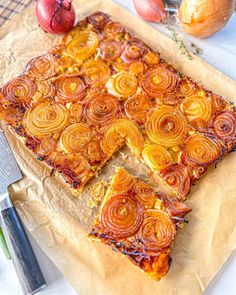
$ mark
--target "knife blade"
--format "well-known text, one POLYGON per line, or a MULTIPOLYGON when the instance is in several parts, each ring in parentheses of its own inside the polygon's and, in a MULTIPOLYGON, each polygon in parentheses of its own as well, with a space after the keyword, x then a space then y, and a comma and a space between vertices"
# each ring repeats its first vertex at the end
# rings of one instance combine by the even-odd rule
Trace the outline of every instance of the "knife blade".
POLYGON ((3 131, 0 128, 0 208, 2 223, 2 227, 13 262, 24 294, 34 294, 38 292, 46 286, 45 280, 33 250, 28 238, 22 222, 17 212, 10 199, 8 191, 8 186, 22 179, 22 174, 19 168, 3 131))
POLYGON ((11 202, 8 193, 8 186, 22 179, 22 175, 9 145, 5 136, 2 130, 0 130, 0 209, 3 210, 3 209, 8 207, 11 202))

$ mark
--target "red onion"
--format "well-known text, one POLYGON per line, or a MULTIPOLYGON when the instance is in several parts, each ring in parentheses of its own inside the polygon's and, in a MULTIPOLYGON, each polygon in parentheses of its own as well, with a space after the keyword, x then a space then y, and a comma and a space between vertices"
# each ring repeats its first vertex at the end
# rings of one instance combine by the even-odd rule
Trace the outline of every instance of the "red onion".
POLYGON ((153 22, 161 22, 166 19, 167 14, 165 10, 165 6, 163 2, 163 0, 133 0, 134 6, 139 16, 143 18, 145 20, 153 22))
POLYGON ((75 12, 74 8, 72 4, 72 0, 38 0, 37 2, 36 13, 40 27, 46 32, 51 33, 62 34, 66 32, 71 29, 74 23, 75 19, 75 12))

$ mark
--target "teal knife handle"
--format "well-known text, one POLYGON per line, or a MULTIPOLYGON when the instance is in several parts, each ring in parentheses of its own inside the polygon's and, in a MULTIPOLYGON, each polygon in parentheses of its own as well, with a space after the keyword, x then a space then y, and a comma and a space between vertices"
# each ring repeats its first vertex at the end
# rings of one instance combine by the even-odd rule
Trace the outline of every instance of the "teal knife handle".
POLYGON ((7 259, 11 259, 11 258, 8 247, 6 243, 6 241, 4 235, 2 231, 2 229, 0 226, 0 245, 7 259))
POLYGON ((35 255, 21 220, 15 208, 15 207, 4 208, 1 213, 2 221, 2 228, 9 247, 10 253, 16 269, 20 283, 25 294, 34 294, 45 287, 46 283, 35 255))

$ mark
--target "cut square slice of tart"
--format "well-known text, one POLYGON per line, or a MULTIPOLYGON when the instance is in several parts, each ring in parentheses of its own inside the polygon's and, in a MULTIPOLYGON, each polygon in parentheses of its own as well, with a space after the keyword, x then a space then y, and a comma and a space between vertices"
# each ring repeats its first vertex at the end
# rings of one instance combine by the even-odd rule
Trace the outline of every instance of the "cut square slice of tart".
POLYGON ((183 224, 185 215, 191 211, 183 202, 180 202, 176 199, 156 192, 154 188, 150 186, 138 178, 130 174, 123 168, 117 168, 116 172, 112 179, 101 206, 100 211, 89 233, 89 238, 98 240, 112 247, 112 249, 123 254, 149 276, 158 281, 167 274, 172 260, 170 256, 170 252, 176 235, 177 229, 183 224))

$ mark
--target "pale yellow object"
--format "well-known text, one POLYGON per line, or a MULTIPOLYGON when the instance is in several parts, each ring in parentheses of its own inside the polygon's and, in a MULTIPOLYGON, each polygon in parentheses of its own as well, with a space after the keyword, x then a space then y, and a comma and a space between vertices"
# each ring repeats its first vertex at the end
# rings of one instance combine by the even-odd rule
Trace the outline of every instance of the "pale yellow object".
MULTIPOLYGON (((91 197, 91 186, 101 180, 108 180, 115 170, 116 165, 120 166, 125 165, 128 171, 142 178, 146 177, 148 169, 134 157, 122 157, 111 160, 106 168, 98 178, 92 181, 81 198, 72 196, 70 189, 58 175, 50 176, 50 169, 35 159, 16 136, 7 131, 7 136, 14 150, 18 162, 25 176, 24 179, 10 188, 10 193, 21 216, 26 226, 41 247, 71 283, 80 295, 119 295, 123 294, 148 295, 200 295, 236 247, 236 216, 234 208, 236 208, 236 156, 234 152, 217 165, 217 169, 212 168, 193 188, 186 204, 194 209, 188 216, 189 224, 179 231, 173 249, 172 255, 173 261, 169 273, 160 282, 156 282, 147 277, 136 267, 121 255, 112 251, 108 246, 89 241, 85 236, 94 217, 94 210, 87 206, 87 202, 91 197)), ((236 84, 232 81, 197 57, 189 60, 178 52, 177 44, 119 6, 107 0, 73 1, 73 3, 77 9, 79 17, 89 14, 97 10, 101 10, 110 14, 112 18, 119 21, 155 49, 159 50, 163 58, 176 66, 178 70, 191 76, 194 81, 201 82, 208 88, 222 95, 230 101, 235 101, 236 84)), ((22 14, 0 29, 0 58, 1 62, 0 73, 2 84, 17 75, 31 58, 41 54, 57 42, 59 37, 52 36, 43 32, 37 25, 34 5, 22 14)))

